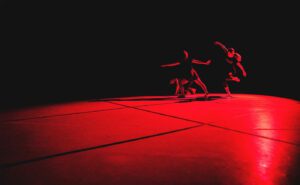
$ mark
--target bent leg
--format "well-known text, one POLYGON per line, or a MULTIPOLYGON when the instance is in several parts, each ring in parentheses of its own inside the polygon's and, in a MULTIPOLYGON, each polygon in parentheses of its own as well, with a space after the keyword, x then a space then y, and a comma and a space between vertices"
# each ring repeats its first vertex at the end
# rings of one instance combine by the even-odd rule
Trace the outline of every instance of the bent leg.
POLYGON ((197 72, 195 72, 197 71, 193 69, 191 72, 192 72, 192 75, 194 79, 193 81, 199 86, 200 86, 203 91, 204 91, 206 97, 208 95, 208 91, 206 86, 200 78, 197 72))
POLYGON ((185 97, 185 95, 184 84, 183 84, 185 81, 185 79, 179 79, 178 82, 179 80, 179 84, 180 94, 177 96, 181 98, 185 97))
POLYGON ((178 95, 180 88, 180 86, 178 78, 176 78, 175 81, 176 86, 175 95, 178 95))
POLYGON ((240 79, 239 78, 235 76, 230 72, 229 74, 228 72, 228 78, 226 78, 226 82, 227 81, 240 82, 240 79))

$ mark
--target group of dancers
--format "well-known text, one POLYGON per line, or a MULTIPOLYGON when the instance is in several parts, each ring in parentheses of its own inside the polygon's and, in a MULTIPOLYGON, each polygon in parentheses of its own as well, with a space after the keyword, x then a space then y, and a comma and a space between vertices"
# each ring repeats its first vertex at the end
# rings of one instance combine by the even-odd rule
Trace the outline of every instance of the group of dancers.
MULTIPOLYGON (((206 86, 199 76, 197 72, 193 67, 193 64, 202 65, 210 65, 212 61, 211 60, 203 61, 196 59, 192 58, 187 50, 183 50, 184 58, 174 63, 161 65, 161 67, 171 67, 178 66, 180 69, 180 73, 178 73, 176 78, 171 80, 171 84, 175 84, 176 86, 175 94, 180 98, 184 98, 188 94, 196 94, 196 89, 191 87, 194 83, 203 90, 205 99, 209 98, 208 97, 208 91, 206 86)), ((228 64, 229 68, 225 69, 227 74, 226 75, 223 82, 223 86, 225 90, 228 97, 231 97, 231 93, 230 91, 228 82, 240 82, 240 78, 237 76, 238 72, 238 68, 242 73, 243 77, 248 76, 242 64, 242 58, 240 54, 236 52, 234 48, 227 48, 225 45, 218 41, 215 41, 214 44, 219 47, 224 51, 226 63, 228 64)))

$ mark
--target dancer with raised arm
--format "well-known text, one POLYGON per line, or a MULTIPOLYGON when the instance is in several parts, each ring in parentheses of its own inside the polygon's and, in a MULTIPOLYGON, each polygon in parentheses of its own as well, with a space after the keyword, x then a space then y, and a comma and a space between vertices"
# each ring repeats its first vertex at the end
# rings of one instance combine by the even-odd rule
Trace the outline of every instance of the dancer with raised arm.
POLYGON ((211 60, 208 60, 205 62, 195 59, 191 58, 186 50, 183 50, 184 56, 185 57, 181 60, 177 61, 174 63, 161 65, 161 67, 173 67, 178 66, 180 69, 177 80, 177 83, 179 87, 180 88, 176 87, 177 91, 178 91, 179 88, 179 96, 177 96, 181 98, 185 97, 185 92, 184 85, 188 83, 194 83, 201 87, 205 94, 205 97, 207 100, 208 96, 208 91, 206 86, 200 78, 197 72, 193 67, 193 64, 197 64, 208 65, 211 63, 211 60))
POLYGON ((218 41, 215 41, 214 44, 218 46, 224 51, 225 55, 225 60, 229 67, 229 68, 224 70, 226 70, 226 75, 223 85, 228 97, 231 97, 231 94, 228 82, 235 82, 239 83, 240 82, 240 78, 238 77, 238 73, 237 69, 239 69, 242 73, 243 77, 246 77, 247 75, 247 74, 242 64, 241 65, 242 59, 242 58, 240 54, 236 52, 234 48, 227 48, 225 45, 218 41))

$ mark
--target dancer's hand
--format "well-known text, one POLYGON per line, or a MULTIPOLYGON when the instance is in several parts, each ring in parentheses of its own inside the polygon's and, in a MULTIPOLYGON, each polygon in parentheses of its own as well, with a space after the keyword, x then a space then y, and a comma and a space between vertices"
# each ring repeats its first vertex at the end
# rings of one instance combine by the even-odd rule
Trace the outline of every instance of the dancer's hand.
POLYGON ((211 60, 207 60, 206 63, 206 65, 210 65, 212 61, 211 60))

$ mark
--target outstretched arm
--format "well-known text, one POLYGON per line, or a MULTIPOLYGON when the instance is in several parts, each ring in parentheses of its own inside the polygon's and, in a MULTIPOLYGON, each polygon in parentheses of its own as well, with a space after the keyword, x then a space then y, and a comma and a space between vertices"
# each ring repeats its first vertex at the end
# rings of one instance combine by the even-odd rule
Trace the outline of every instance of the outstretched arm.
POLYGON ((238 63, 236 64, 242 72, 243 76, 246 77, 247 75, 247 74, 243 66, 240 62, 236 62, 238 63))
POLYGON ((197 64, 210 65, 211 61, 212 60, 208 60, 205 62, 195 59, 193 59, 192 62, 193 64, 197 64))
POLYGON ((218 41, 215 41, 214 44, 220 47, 221 47, 221 50, 222 48, 224 52, 227 53, 228 51, 228 50, 225 45, 218 41))
POLYGON ((160 67, 172 67, 177 66, 181 63, 180 62, 176 62, 174 63, 161 65, 160 67))

